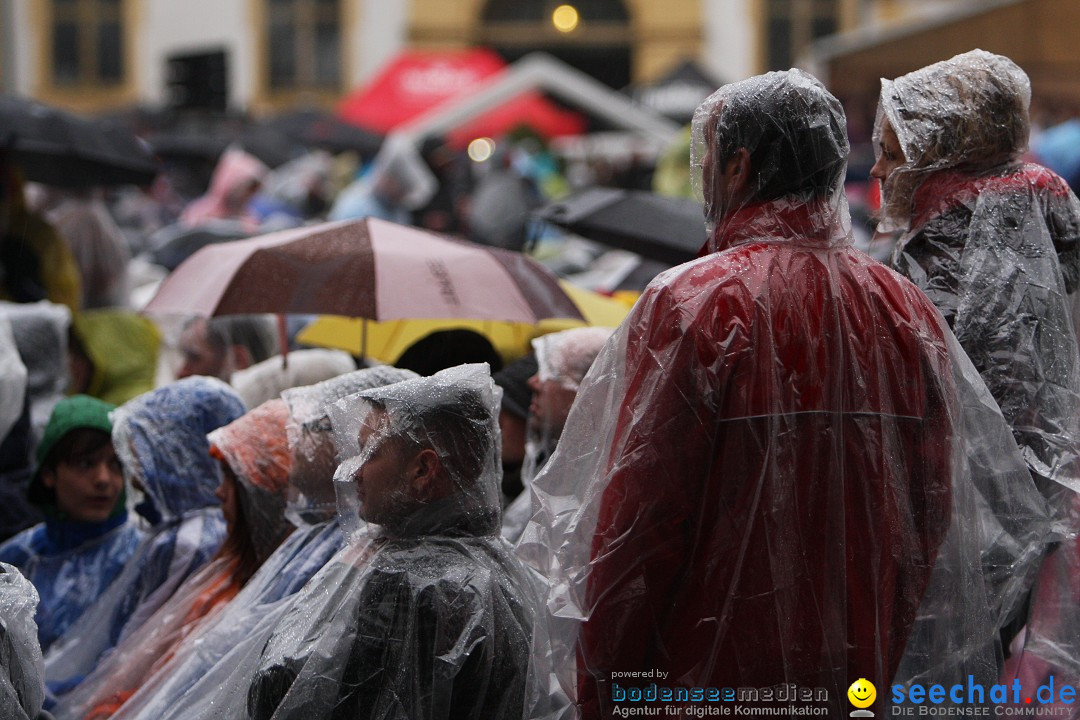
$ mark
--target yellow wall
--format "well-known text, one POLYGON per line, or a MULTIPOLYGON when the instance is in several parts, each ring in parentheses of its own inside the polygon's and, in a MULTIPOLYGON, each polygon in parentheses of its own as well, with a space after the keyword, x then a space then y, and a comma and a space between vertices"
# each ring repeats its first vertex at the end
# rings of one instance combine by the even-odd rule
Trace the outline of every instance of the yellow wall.
MULTIPOLYGON (((632 73, 634 81, 641 82, 656 78, 685 58, 698 59, 702 46, 702 0, 624 0, 630 19, 629 41, 632 47, 632 73)), ((473 45, 480 35, 480 18, 486 0, 411 0, 407 43, 412 47, 423 49, 453 49, 473 45)), ((540 37, 540 42, 591 42, 588 34, 567 38, 561 36, 552 28, 549 36, 540 37)))

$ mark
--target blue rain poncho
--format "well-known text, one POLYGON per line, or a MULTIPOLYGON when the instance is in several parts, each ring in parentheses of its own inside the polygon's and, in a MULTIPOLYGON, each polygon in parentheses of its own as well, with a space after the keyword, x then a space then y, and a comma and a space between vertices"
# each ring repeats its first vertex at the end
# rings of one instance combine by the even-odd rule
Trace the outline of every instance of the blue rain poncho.
POLYGON ((113 440, 129 483, 129 495, 140 485, 163 517, 109 589, 46 655, 46 679, 57 692, 66 692, 92 670, 101 654, 138 627, 173 594, 179 585, 214 556, 225 535, 225 523, 214 493, 222 479, 220 464, 210 456, 207 433, 240 417, 246 411, 241 400, 229 386, 214 378, 190 377, 139 396, 115 411, 113 440))
MULTIPOLYGON (((40 601, 35 617, 42 649, 47 650, 101 595, 122 570, 145 536, 129 519, 116 470, 109 484, 116 494, 111 512, 95 521, 77 520, 60 510, 55 491, 47 487, 43 474, 58 459, 77 469, 80 456, 59 457, 53 450, 74 431, 97 430, 98 444, 107 444, 112 427, 108 417, 114 406, 83 394, 62 399, 54 408, 45 435, 37 448, 38 470, 29 484, 28 499, 45 514, 45 521, 23 531, 0 546, 0 560, 16 567, 35 585, 40 601)), ((86 476, 78 475, 80 484, 86 476)))
POLYGON ((172 660, 157 671, 114 715, 114 719, 137 718, 188 717, 192 710, 214 702, 235 677, 245 688, 264 644, 294 596, 345 544, 338 520, 332 480, 335 452, 326 409, 330 403, 362 390, 416 377, 414 372, 388 367, 378 367, 351 372, 310 386, 287 390, 282 395, 291 410, 287 428, 293 461, 286 513, 298 528, 275 551, 221 614, 178 647, 172 660), (324 451, 329 464, 319 461, 324 451))
POLYGON ((22 532, 0 546, 0 561, 18 568, 37 588, 41 601, 36 620, 38 625, 41 647, 46 650, 101 596, 135 553, 146 534, 128 521, 127 513, 123 512, 102 523, 87 523, 68 521, 49 516, 44 523, 22 532))

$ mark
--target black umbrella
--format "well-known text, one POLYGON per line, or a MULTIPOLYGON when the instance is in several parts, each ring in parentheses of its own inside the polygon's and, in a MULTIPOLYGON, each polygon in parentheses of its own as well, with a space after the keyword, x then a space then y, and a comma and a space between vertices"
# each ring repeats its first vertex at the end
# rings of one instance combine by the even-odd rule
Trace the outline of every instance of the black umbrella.
POLYGON ((179 224, 167 226, 157 231, 150 240, 151 247, 150 260, 154 263, 172 271, 196 251, 208 245, 232 241, 249 237, 251 233, 238 222, 221 220, 194 227, 189 227, 179 224))
POLYGON ((149 184, 157 174, 159 168, 148 148, 133 133, 119 125, 106 121, 86 118, 21 97, 0 96, 0 150, 6 153, 11 163, 20 168, 28 180, 64 187, 82 187, 94 185, 149 184))
POLYGON ((267 121, 267 124, 304 145, 323 149, 333 152, 355 151, 365 158, 372 158, 380 149, 383 139, 381 135, 348 123, 329 113, 318 109, 300 109, 281 114, 267 121))
POLYGON ((706 239, 704 220, 700 204, 692 200, 667 197, 644 191, 597 187, 586 189, 565 200, 546 205, 535 213, 539 218, 590 240, 636 253, 644 257, 673 265, 677 265, 695 258, 706 239))
POLYGON ((191 131, 167 131, 153 134, 148 137, 148 141, 154 153, 165 160, 184 162, 207 162, 215 164, 228 145, 228 139, 204 133, 198 133, 191 131))

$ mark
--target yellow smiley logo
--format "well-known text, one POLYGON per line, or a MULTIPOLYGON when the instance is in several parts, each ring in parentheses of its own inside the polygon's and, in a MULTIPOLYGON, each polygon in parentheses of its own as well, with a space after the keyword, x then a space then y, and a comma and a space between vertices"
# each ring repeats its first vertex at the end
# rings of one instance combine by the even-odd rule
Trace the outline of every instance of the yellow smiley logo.
POLYGON ((873 704, 876 698, 876 689, 874 685, 864 678, 860 678, 849 687, 847 695, 851 704, 857 708, 866 708, 873 704))

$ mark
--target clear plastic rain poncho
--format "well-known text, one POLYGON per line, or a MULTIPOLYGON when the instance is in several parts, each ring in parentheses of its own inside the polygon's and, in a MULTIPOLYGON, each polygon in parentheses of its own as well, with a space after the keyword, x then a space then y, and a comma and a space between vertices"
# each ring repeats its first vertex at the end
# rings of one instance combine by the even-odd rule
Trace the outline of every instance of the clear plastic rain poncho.
MULTIPOLYGON (((695 160, 706 199, 710 254, 657 276, 600 354, 584 380, 555 453, 533 483, 533 516, 516 551, 547 582, 546 603, 534 630, 533 674, 526 717, 602 717, 630 705, 711 705, 708 688, 802 688, 816 699, 806 703, 835 718, 848 713, 847 688, 860 677, 878 687, 873 711, 884 712, 893 682, 942 683, 969 675, 992 683, 997 676, 998 627, 1017 601, 1046 535, 1045 507, 992 400, 934 307, 913 285, 854 249, 842 186, 848 149, 842 106, 813 77, 794 69, 727 85, 707 100, 694 118, 695 160), (647 693, 651 684, 657 700, 626 703, 647 693)), ((757 703, 784 712, 779 691, 757 703)))
POLYGON ((40 439, 55 404, 63 398, 68 384, 67 350, 68 340, 68 329, 71 322, 71 313, 66 306, 45 301, 29 304, 0 302, 0 313, 7 317, 11 325, 18 351, 28 371, 26 390, 30 397, 31 419, 35 440, 40 439))
POLYGON ((5 316, 0 315, 0 418, 0 440, 4 439, 14 426, 21 416, 27 391, 27 369, 20 357, 10 322, 5 316))
POLYGON ((52 713, 59 718, 109 717, 155 672, 168 663, 183 640, 211 622, 237 594, 293 528, 284 518, 285 493, 292 463, 285 429, 289 411, 283 401, 279 399, 268 401, 229 424, 208 434, 212 455, 228 465, 237 481, 229 492, 235 493, 235 509, 226 514, 229 524, 226 540, 213 560, 182 583, 169 600, 135 631, 127 635, 80 685, 52 713))
POLYGON ((44 687, 41 652, 37 639, 38 632, 34 618, 39 598, 32 584, 10 565, 0 563, 0 716, 7 720, 36 720, 44 702, 44 687))
POLYGON ((892 80, 883 80, 875 139, 879 155, 884 123, 891 126, 903 151, 905 161, 888 176, 883 187, 886 226, 905 230, 895 249, 892 265, 925 292, 942 314, 985 381, 1011 427, 1029 467, 1060 512, 1072 501, 1053 482, 1080 492, 1080 356, 1076 342, 1074 294, 1080 281, 1080 203, 1062 179, 1041 166, 1021 163, 1020 157, 1028 145, 1030 85, 1026 74, 1009 59, 977 49, 892 80))
MULTIPOLYGON (((534 602, 524 571, 499 533, 499 473, 498 394, 485 365, 463 365, 423 378, 368 391, 336 403, 331 414, 340 453, 351 445, 362 453, 340 467, 337 474, 344 524, 352 528, 350 544, 303 589, 262 651, 258 668, 244 694, 249 717, 368 718, 518 718, 521 714, 534 602)), ((245 707, 226 706, 227 710, 242 716, 245 707)))
POLYGON ((585 327, 566 330, 541 336, 531 341, 537 361, 536 379, 539 389, 534 390, 533 407, 527 419, 525 454, 521 475, 525 490, 506 507, 503 519, 502 534, 510 543, 517 543, 531 515, 531 501, 528 486, 556 447, 575 396, 592 363, 612 333, 613 328, 585 327))
POLYGON ((133 631, 169 599, 181 583, 214 557, 225 536, 225 524, 215 492, 223 477, 219 463, 209 455, 208 433, 237 419, 246 412, 241 400, 228 385, 214 378, 189 377, 140 396, 115 411, 113 441, 124 467, 129 499, 135 492, 135 484, 144 489, 162 518, 106 593, 77 621, 46 655, 46 680, 58 691, 68 691, 96 666, 99 656, 133 631))
POLYGON ((382 366, 356 371, 310 386, 284 391, 283 398, 290 408, 287 429, 292 460, 288 492, 288 514, 298 529, 284 541, 221 614, 189 636, 167 664, 158 669, 116 713, 113 718, 187 718, 206 713, 216 714, 223 704, 245 692, 263 647, 296 594, 343 546, 344 540, 337 520, 332 478, 336 464, 333 437, 326 412, 327 405, 359 391, 417 377, 410 371, 382 366))

